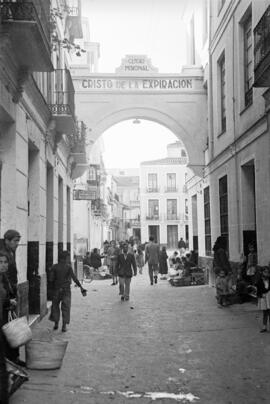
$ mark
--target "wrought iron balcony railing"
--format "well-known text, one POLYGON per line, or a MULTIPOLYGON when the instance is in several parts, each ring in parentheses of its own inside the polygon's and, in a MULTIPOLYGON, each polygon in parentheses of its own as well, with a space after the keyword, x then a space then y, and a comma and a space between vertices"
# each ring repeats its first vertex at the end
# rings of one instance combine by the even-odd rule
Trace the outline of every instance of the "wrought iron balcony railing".
POLYGON ((51 60, 50 31, 49 2, 42 2, 41 0, 25 1, 16 1, 0 1, 0 21, 11 34, 11 38, 16 46, 16 56, 20 63, 27 67, 32 71, 52 71, 53 67, 51 60))
POLYGON ((176 187, 166 187, 165 190, 166 193, 177 192, 178 192, 178 188, 176 187))
POLYGON ((165 220, 169 221, 180 220, 180 216, 176 214, 168 214, 166 215, 165 216, 165 220))
POLYGON ((155 214, 157 215, 150 215, 146 216, 146 220, 154 220, 155 221, 160 219, 160 218, 159 214, 155 214))
POLYGON ((269 75, 270 67, 270 5, 266 10, 262 17, 257 25, 254 30, 254 87, 259 87, 270 86, 270 73, 269 75))
POLYGON ((146 187, 146 192, 151 193, 155 193, 159 192, 159 188, 157 187, 148 187, 147 189, 146 187))
POLYGON ((1 16, 2 22, 26 21, 30 21, 35 22, 39 25, 40 30, 44 33, 49 50, 50 46, 50 25, 48 13, 46 13, 41 2, 37 0, 33 0, 32 2, 12 1, 1 1, 0 4, 1 16))
POLYGON ((75 93, 73 84, 70 72, 68 69, 56 69, 52 74, 52 86, 54 86, 54 90, 49 92, 48 102, 51 111, 53 115, 68 115, 72 116, 75 121, 75 110, 74 93, 75 93))

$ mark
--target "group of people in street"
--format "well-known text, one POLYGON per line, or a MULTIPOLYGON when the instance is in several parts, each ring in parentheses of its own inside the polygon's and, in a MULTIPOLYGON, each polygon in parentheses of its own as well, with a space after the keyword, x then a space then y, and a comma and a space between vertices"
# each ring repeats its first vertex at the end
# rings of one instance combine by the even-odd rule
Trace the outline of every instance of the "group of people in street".
POLYGON ((259 267, 257 262, 256 243, 253 241, 248 244, 248 253, 246 257, 243 256, 238 268, 236 276, 236 283, 233 278, 234 277, 230 262, 228 258, 227 245, 227 240, 225 237, 219 236, 216 241, 213 248, 214 253, 213 268, 216 278, 216 295, 218 306, 219 308, 225 307, 231 304, 231 296, 236 294, 239 303, 243 303, 248 300, 249 300, 250 296, 257 297, 257 305, 259 310, 262 311, 262 327, 260 331, 263 333, 267 331, 267 324, 270 328, 270 270, 269 266, 265 266, 259 267), (234 282, 236 287, 234 291, 233 287, 234 282))
MULTIPOLYGON (((100 269, 104 270, 104 268, 108 269, 112 280, 112 286, 119 284, 119 293, 122 301, 129 300, 130 294, 131 277, 138 275, 136 273, 143 274, 143 269, 146 263, 148 267, 149 282, 151 286, 158 283, 158 275, 160 275, 160 279, 167 279, 168 273, 168 261, 169 257, 165 246, 160 247, 155 241, 153 236, 149 236, 149 243, 140 244, 139 240, 128 240, 117 242, 114 240, 109 241, 104 241, 103 246, 103 251, 101 252, 96 248, 86 254, 83 263, 96 271, 100 269)), ((186 251, 186 243, 181 239, 178 244, 179 250, 176 254, 184 260, 184 251, 186 251)))

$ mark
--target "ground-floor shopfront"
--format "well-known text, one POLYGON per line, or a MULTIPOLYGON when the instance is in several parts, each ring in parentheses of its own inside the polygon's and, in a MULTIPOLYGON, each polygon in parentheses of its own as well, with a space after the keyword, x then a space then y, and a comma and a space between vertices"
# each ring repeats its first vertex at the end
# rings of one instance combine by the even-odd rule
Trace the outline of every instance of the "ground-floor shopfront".
POLYGON ((55 133, 51 128, 53 124, 50 111, 47 105, 42 104, 40 95, 35 87, 28 88, 19 102, 14 102, 4 83, 0 82, 1 89, 0 112, 0 150, 1 172, 1 238, 7 229, 17 229, 21 235, 21 240, 16 252, 16 259, 18 271, 18 288, 19 314, 45 314, 47 306, 47 281, 46 272, 57 260, 59 251, 66 249, 72 250, 72 197, 73 179, 75 172, 76 160, 71 157, 70 150, 63 138, 56 143, 55 133))
MULTIPOLYGON (((229 256, 232 266, 236 268, 244 256, 248 255, 248 245, 251 241, 256 245, 258 266, 268 265, 270 260, 269 247, 270 215, 270 189, 269 185, 270 177, 269 152, 270 148, 269 137, 269 117, 265 116, 254 125, 235 143, 222 152, 215 160, 206 165, 203 178, 191 176, 187 183, 189 199, 189 224, 191 249, 198 249, 201 265, 208 268, 211 275, 213 256, 213 246, 217 237, 221 235, 228 239, 229 256)), ((214 282, 210 275, 210 283, 214 282)))

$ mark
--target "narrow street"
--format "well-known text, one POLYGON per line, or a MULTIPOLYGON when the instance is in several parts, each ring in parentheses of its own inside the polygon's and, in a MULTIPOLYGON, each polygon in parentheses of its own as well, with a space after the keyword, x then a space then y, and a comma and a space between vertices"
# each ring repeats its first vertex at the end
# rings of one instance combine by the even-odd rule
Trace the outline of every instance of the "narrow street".
MULTIPOLYGON (((117 403, 150 403, 154 401, 159 403, 190 402, 209 404, 255 404, 269 401, 270 388, 269 381, 270 333, 260 334, 260 317, 253 302, 220 309, 215 304, 215 291, 207 286, 183 287, 173 287, 165 280, 161 280, 154 286, 149 285, 146 269, 143 274, 133 279, 131 286, 131 300, 127 302, 120 302, 117 286, 111 286, 111 280, 97 281, 87 284, 88 296, 83 298, 78 289, 73 287, 72 321, 67 333, 55 332, 60 338, 68 339, 69 343, 62 368, 56 371, 29 371, 30 379, 12 397, 11 404, 53 404, 90 403, 96 404, 117 403)), ((51 328, 52 324, 45 318, 42 322, 42 326, 51 328)))

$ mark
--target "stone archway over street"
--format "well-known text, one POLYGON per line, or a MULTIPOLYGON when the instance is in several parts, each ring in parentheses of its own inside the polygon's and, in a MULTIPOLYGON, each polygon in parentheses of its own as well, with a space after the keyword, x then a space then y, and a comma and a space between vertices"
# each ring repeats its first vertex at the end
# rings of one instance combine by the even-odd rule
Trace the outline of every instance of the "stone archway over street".
POLYGON ((94 141, 108 128, 122 121, 136 118, 150 120, 165 126, 175 134, 184 144, 188 153, 189 165, 197 175, 201 175, 204 164, 204 149, 206 145, 207 133, 207 112, 206 91, 204 87, 203 69, 193 66, 183 68, 181 74, 160 74, 152 65, 150 60, 144 55, 127 55, 122 61, 121 66, 117 68, 115 73, 93 73, 86 75, 73 77, 76 94, 76 110, 91 132, 91 139, 94 141))

